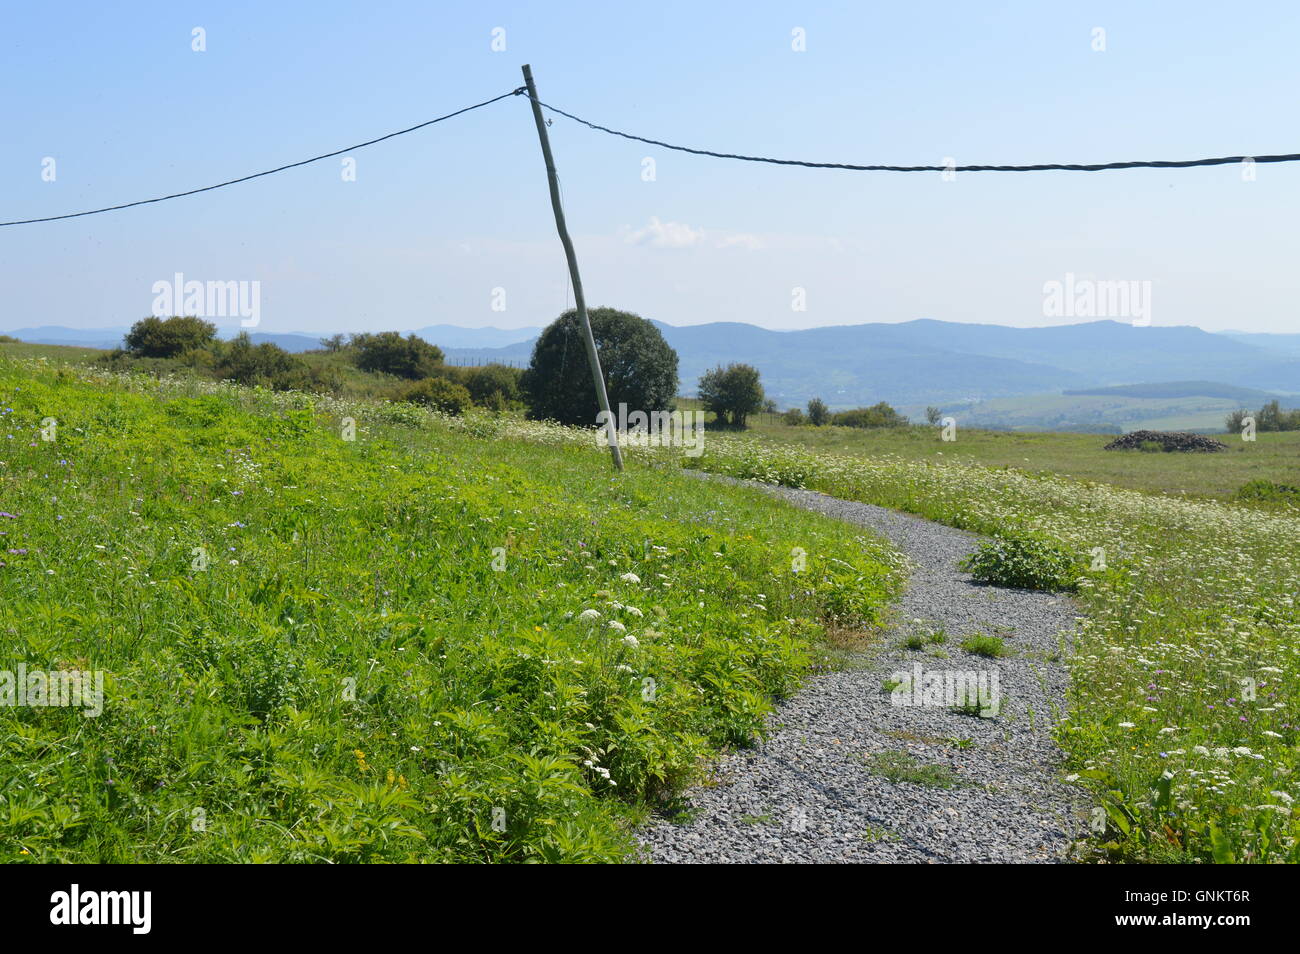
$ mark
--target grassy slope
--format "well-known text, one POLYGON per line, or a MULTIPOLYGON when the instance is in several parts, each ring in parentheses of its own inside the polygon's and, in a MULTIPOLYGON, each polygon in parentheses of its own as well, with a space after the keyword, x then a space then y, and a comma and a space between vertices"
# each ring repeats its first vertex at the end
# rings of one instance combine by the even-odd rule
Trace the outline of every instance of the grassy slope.
POLYGON ((1218 437, 1230 448, 1226 453, 1198 454, 1119 452, 1101 450, 1113 437, 1104 435, 983 431, 958 428, 956 441, 941 442, 937 428, 871 429, 792 427, 781 425, 759 425, 753 434, 775 443, 802 446, 818 452, 860 456, 897 455, 912 461, 971 463, 1052 473, 1144 491, 1229 499, 1246 481, 1261 478, 1294 485, 1300 473, 1300 432, 1260 433, 1252 443, 1231 435, 1218 437))
POLYGON ((16 360, 27 359, 43 359, 60 364, 84 365, 109 352, 98 349, 73 346, 37 344, 22 342, 0 342, 0 358, 7 358, 16 360))
POLYGON ((845 526, 780 505, 755 492, 706 484, 635 457, 625 476, 613 478, 594 448, 489 439, 495 424, 452 424, 409 408, 384 409, 196 383, 166 386, 94 372, 35 370, 0 360, 0 507, 5 541, 0 668, 107 670, 105 709, 97 719, 67 708, 0 708, 0 850, 5 861, 492 860, 605 860, 627 857, 630 820, 679 789, 711 749, 753 739, 771 696, 789 692, 807 669, 825 618, 868 624, 877 618, 896 582, 889 552, 845 526), (48 415, 59 421, 56 441, 41 441, 36 427, 48 415), (356 442, 340 439, 339 417, 358 417, 356 442), (808 572, 790 572, 794 547, 807 551, 808 572))

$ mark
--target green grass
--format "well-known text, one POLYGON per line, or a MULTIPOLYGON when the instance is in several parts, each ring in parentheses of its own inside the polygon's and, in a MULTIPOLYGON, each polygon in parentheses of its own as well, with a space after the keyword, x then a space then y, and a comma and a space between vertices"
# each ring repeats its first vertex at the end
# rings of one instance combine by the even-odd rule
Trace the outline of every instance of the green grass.
POLYGON ((476 417, 456 421, 418 410, 86 370, 49 369, 0 359, 0 503, 3 537, 0 669, 105 671, 104 713, 94 719, 73 708, 0 707, 0 860, 41 862, 606 861, 631 857, 631 828, 650 808, 670 803, 712 753, 756 739, 773 700, 793 691, 808 671, 826 627, 874 627, 898 585, 897 558, 876 539, 744 489, 705 484, 637 453, 617 478, 587 435, 476 417), (343 417, 356 418, 356 441, 341 439, 343 417), (46 416, 58 419, 54 441, 39 437, 46 416), (807 569, 791 572, 795 547, 806 553, 807 569))
POLYGON ((34 344, 23 342, 0 343, 0 359, 23 360, 45 360, 53 364, 86 365, 109 352, 98 349, 73 346, 34 344))
POLYGON ((757 424, 751 433, 773 444, 802 447, 825 454, 871 457, 890 455, 917 462, 971 464, 1048 475, 1059 475, 1136 490, 1228 500, 1248 481, 1259 479, 1294 484, 1300 468, 1300 432, 1259 433, 1255 442, 1244 442, 1235 434, 1222 438, 1230 450, 1214 454, 1150 454, 1101 450, 1113 437, 1104 434, 1022 433, 958 428, 955 441, 943 442, 936 428, 922 427, 865 430, 839 427, 794 427, 777 424, 757 424))
POLYGON ((960 644, 962 649, 972 654, 988 658, 999 658, 1009 655, 1010 651, 1001 637, 985 634, 978 634, 965 638, 960 644))
MULTIPOLYGON (((947 405, 943 411, 969 427, 994 428, 1006 430, 1050 432, 1123 430, 1223 430, 1225 415, 1243 406, 1237 399, 1204 395, 1149 397, 1136 397, 1122 394, 1090 395, 1046 393, 984 400, 969 406, 947 405)), ((924 420, 924 408, 906 408, 914 420, 924 420)), ((1267 399, 1262 393, 1250 398, 1249 407, 1257 407, 1267 399)))

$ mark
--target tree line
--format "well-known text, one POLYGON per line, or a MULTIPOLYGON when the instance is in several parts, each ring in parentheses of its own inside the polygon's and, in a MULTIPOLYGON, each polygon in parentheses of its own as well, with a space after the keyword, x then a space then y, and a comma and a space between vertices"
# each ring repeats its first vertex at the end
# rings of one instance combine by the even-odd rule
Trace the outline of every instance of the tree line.
MULTIPOLYGON (((577 312, 571 308, 545 328, 535 344, 528 368, 518 369, 499 364, 460 368, 446 363, 444 351, 418 336, 392 331, 323 337, 318 350, 293 355, 271 342, 254 343, 246 331, 229 341, 220 340, 214 324, 193 316, 149 317, 133 324, 121 347, 100 361, 106 366, 163 372, 187 368, 217 379, 281 390, 363 393, 385 399, 423 404, 456 415, 475 405, 496 413, 523 411, 530 418, 593 427, 599 409, 577 312)), ((611 404, 648 412, 674 410, 679 389, 678 358, 655 324, 633 313, 600 307, 588 312, 611 404)), ((711 426, 743 430, 754 413, 776 411, 775 402, 766 396, 758 369, 745 363, 732 363, 705 371, 697 383, 700 405, 715 416, 711 426)), ((793 425, 867 427, 904 427, 909 420, 886 403, 833 413, 819 397, 785 413, 784 421, 793 425)), ((938 409, 930 408, 928 416, 937 420, 938 409)))
POLYGON ((1226 420, 1226 427, 1229 432, 1240 432, 1244 426, 1245 418, 1253 416, 1256 430, 1274 432, 1300 430, 1300 409, 1290 410, 1281 409, 1279 400, 1275 399, 1263 405, 1259 411, 1252 415, 1245 408, 1228 413, 1226 420))

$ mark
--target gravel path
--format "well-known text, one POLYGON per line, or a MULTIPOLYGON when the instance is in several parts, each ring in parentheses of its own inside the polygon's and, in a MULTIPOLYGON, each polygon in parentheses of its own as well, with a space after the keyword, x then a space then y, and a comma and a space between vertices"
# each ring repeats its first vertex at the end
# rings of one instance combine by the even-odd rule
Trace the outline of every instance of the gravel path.
POLYGON ((1061 660, 1077 613, 1065 596, 978 585, 956 565, 979 541, 973 535, 895 511, 800 490, 763 487, 794 504, 871 529, 895 543, 914 567, 895 620, 877 651, 859 657, 860 665, 816 677, 775 712, 770 737, 758 746, 722 757, 712 782, 689 792, 690 811, 683 821, 656 820, 638 835, 649 859, 661 863, 862 862, 1064 862, 1071 842, 1084 831, 1088 807, 1082 792, 1063 782, 1050 729, 1063 710, 1068 673, 1061 660), (896 706, 882 684, 899 672, 915 673, 918 664, 923 674, 965 671, 997 678, 1001 704, 998 714, 963 714, 944 704, 896 706), (978 631, 1001 636, 1012 654, 992 659, 966 652, 959 643, 978 631), (913 651, 903 645, 908 635, 930 633, 943 628, 947 640, 913 651))

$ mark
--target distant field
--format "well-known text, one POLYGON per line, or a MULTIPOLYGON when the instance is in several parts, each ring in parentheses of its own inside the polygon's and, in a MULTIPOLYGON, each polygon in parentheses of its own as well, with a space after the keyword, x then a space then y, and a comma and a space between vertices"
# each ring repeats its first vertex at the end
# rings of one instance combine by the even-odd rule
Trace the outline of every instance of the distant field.
POLYGON ((52 362, 81 365, 89 363, 97 357, 107 353, 98 349, 73 346, 19 343, 0 343, 0 356, 15 359, 44 358, 52 362))
MULTIPOLYGON (((968 426, 1051 431, 1166 429, 1209 431, 1222 430, 1227 413, 1242 407, 1257 408, 1264 400, 1244 404, 1231 398, 1220 396, 1139 397, 1117 394, 1093 395, 1070 394, 1041 394, 987 400, 963 409, 945 406, 944 410, 968 426)), ((907 408, 914 420, 919 419, 924 409, 907 408)))
POLYGON ((1264 479, 1293 484, 1300 482, 1300 432, 1258 433, 1256 442, 1244 442, 1236 435, 1218 435, 1230 449, 1216 454, 1151 453, 1101 450, 1112 436, 1095 434, 1042 433, 969 430, 958 428, 956 441, 941 442, 938 430, 925 427, 867 430, 833 427, 794 427, 774 423, 755 425, 753 435, 778 443, 799 444, 818 451, 865 456, 897 455, 909 460, 954 461, 1034 471, 1046 471, 1083 480, 1102 482, 1130 489, 1226 499, 1250 479, 1264 479))

